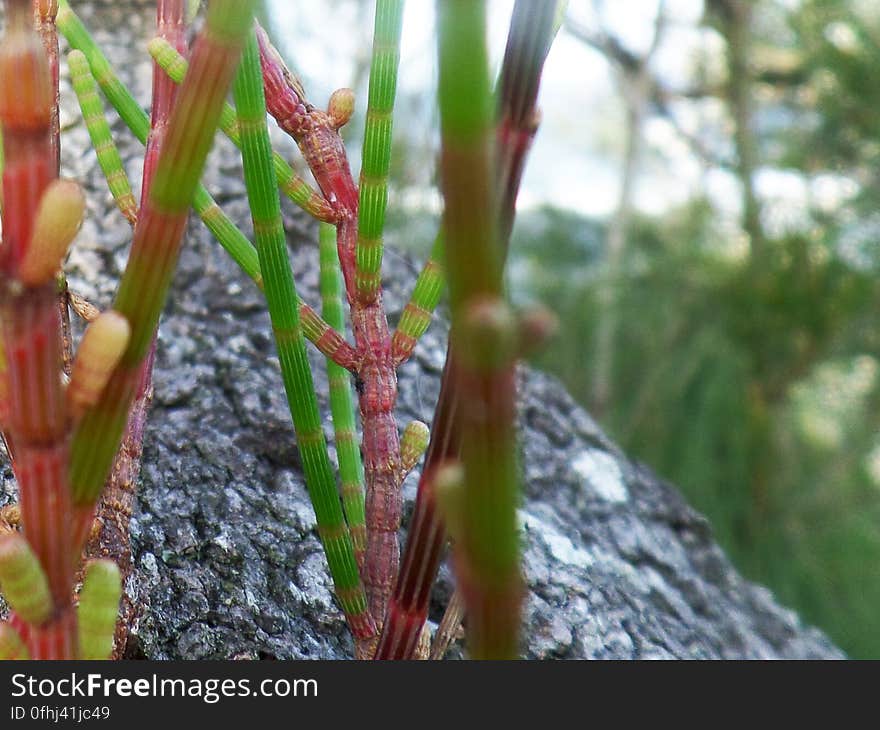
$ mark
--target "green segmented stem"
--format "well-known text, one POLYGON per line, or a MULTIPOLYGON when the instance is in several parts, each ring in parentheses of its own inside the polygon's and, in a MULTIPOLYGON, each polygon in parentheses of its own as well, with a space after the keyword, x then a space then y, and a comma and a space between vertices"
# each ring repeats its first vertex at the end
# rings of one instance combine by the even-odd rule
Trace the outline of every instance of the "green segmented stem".
POLYGON ((73 435, 70 471, 74 498, 77 504, 92 503, 100 492, 120 443, 129 408, 135 394, 141 363, 146 355, 161 313, 177 260, 188 213, 218 123, 223 101, 232 79, 251 20, 255 0, 214 0, 209 7, 206 22, 193 51, 192 73, 180 90, 178 101, 172 114, 148 198, 142 205, 127 266, 122 278, 113 308, 130 322, 131 336, 127 349, 97 404, 86 413, 73 435))
POLYGON ((83 660, 106 660, 112 654, 116 621, 122 592, 120 570, 114 562, 107 560, 91 561, 86 568, 77 611, 79 634, 79 658, 83 660))
POLYGON ((22 619, 30 624, 39 625, 52 616, 53 602, 47 578, 38 558, 25 538, 18 534, 6 534, 0 540, 0 588, 7 603, 22 619))
MULTIPOLYGON (((295 204, 320 221, 334 222, 337 216, 331 205, 302 178, 296 174, 290 165, 277 153, 273 151, 273 162, 279 186, 284 194, 295 204)), ((156 62, 175 83, 182 83, 188 69, 188 62, 176 49, 163 39, 155 38, 148 45, 148 50, 156 62)), ((240 132, 238 126, 238 118, 235 110, 230 104, 225 104, 220 118, 220 128, 237 147, 241 148, 240 132)))
POLYGON ((430 325, 434 311, 438 304, 445 288, 445 281, 442 260, 444 253, 444 244, 442 232, 436 238, 429 258, 418 277, 410 299, 404 309, 392 339, 392 352, 395 363, 399 365, 409 359, 418 341, 430 325))
POLYGON ((11 660, 26 660, 31 657, 24 642, 18 632, 8 623, 0 623, 0 661, 11 660))
POLYGON ((388 177, 391 156, 393 117, 400 54, 399 50, 404 2, 400 0, 377 0, 367 113, 362 155, 362 164, 359 186, 358 237, 356 253, 356 275, 357 297, 364 303, 372 302, 381 287, 381 267, 383 252, 383 233, 388 192, 388 177))
POLYGON ((465 488, 462 498, 461 535, 455 546, 458 574, 467 602, 469 646, 473 658, 511 658, 517 655, 522 587, 516 519, 518 484, 516 464, 514 356, 515 320, 503 298, 503 255, 498 236, 498 213, 493 162, 495 148, 493 96, 489 78, 486 32, 486 8, 484 0, 447 0, 438 3, 439 95, 442 146, 441 176, 445 205, 446 260, 452 310, 452 345, 459 359, 460 369, 455 389, 460 398, 460 421, 465 488))
MULTIPOLYGON (((104 94, 129 129, 142 144, 146 144, 150 126, 149 118, 130 92, 113 71, 108 61, 72 9, 62 0, 62 8, 59 14, 59 28, 71 46, 85 55, 94 78, 104 94)), ((193 198, 193 208, 224 249, 251 279, 262 289, 263 283, 256 249, 242 232, 223 212, 204 186, 199 184, 193 198)), ((308 305, 300 301, 300 314, 305 335, 323 354, 349 369, 353 369, 358 359, 355 350, 308 305)))
MULTIPOLYGON (((500 191, 500 239, 505 243, 509 237, 515 212, 515 203, 527 154, 537 128, 535 112, 538 89, 545 60, 564 15, 567 0, 543 0, 541 5, 520 2, 515 5, 504 61, 496 95, 499 100, 497 138, 498 162, 496 173, 500 191)), ((425 332, 444 289, 443 267, 444 245, 441 232, 436 239, 429 258, 419 276, 411 298, 404 310, 392 343, 396 363, 401 363, 410 357, 418 340, 425 332)))
POLYGON ((250 278, 262 289, 263 282, 256 249, 242 232, 222 210, 213 198, 203 186, 199 184, 193 198, 193 209, 229 255, 250 278))
POLYGON ((91 74, 87 60, 81 51, 73 50, 68 56, 72 85, 77 97, 85 124, 110 191, 118 208, 133 226, 137 218, 137 204, 118 149, 112 137, 110 128, 105 116, 103 106, 99 97, 97 86, 91 74))
MULTIPOLYGON (((376 657, 386 659, 412 658, 427 615, 431 589, 441 561, 445 539, 443 522, 436 507, 434 482, 443 465, 459 457, 461 436, 458 420, 461 396, 457 389, 459 365, 454 350, 447 353, 429 447, 421 475, 400 575, 384 626, 376 657)), ((498 118, 503 121, 507 109, 526 109, 526 114, 508 115, 513 124, 499 124, 495 136, 500 155, 508 160, 496 168, 497 181, 506 202, 514 200, 528 146, 535 129, 534 105, 537 87, 531 79, 539 80, 552 39, 558 30, 565 2, 535 2, 531 0, 517 0, 511 22, 510 37, 502 66, 501 78, 520 79, 506 87, 510 94, 500 93, 498 118), (537 37, 524 42, 521 32, 524 28, 537 37), (524 107, 522 98, 531 98, 532 108, 524 107), (511 155, 504 147, 515 147, 518 153, 511 155), (509 134, 519 126, 524 134, 509 134), (520 127, 518 120, 526 123, 520 127)), ((504 231, 509 229, 513 206, 499 210, 499 226, 504 242, 504 231)), ((433 257, 439 258, 435 246, 433 257)))
MULTIPOLYGON (((343 506, 351 534, 358 564, 362 565, 366 544, 366 527, 364 481, 364 471, 355 420, 355 410, 349 372, 328 358, 327 367, 330 390, 330 404, 334 427, 341 484, 343 506)), ((322 223, 319 228, 320 274, 320 286, 322 301, 322 314, 330 325, 341 331, 345 325, 341 271, 337 252, 335 226, 322 223)))
POLYGON ((72 48, 79 50, 86 56, 93 76, 105 95, 131 130, 139 136, 130 121, 142 116, 146 121, 142 142, 146 143, 146 137, 149 130, 149 120, 144 111, 115 74, 107 58, 100 50, 79 18, 70 6, 68 0, 59 0, 59 10, 56 20, 57 26, 72 48))
POLYGON ((245 178, 265 288, 284 384, 302 458, 307 487, 316 515, 319 532, 336 588, 337 597, 355 637, 361 641, 375 635, 375 625, 369 613, 349 531, 346 525, 322 429, 317 400, 299 319, 295 286, 288 259, 267 124, 265 100, 256 37, 252 34, 246 46, 234 87, 234 95, 238 110, 245 178))

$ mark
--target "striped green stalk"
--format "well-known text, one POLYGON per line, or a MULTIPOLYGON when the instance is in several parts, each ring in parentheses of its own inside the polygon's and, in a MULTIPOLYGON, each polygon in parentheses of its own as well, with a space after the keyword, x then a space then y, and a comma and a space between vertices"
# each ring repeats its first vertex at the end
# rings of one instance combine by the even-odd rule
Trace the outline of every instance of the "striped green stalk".
POLYGON ((376 634, 375 625, 369 613, 349 531, 345 521, 322 429, 317 400, 298 314, 295 286, 288 258, 267 124, 265 100, 256 37, 252 34, 245 48, 241 66, 234 85, 234 96, 238 109, 245 179, 268 303, 284 384, 300 450, 307 487, 316 515, 318 529, 335 585, 337 597, 355 637, 360 642, 376 634))
POLYGON ((262 289, 263 283, 257 252, 253 245, 229 217, 222 210, 203 185, 198 185, 193 200, 193 209, 222 246, 243 271, 262 289))
POLYGON ((209 6, 206 22, 193 51, 192 72, 180 92, 169 122, 167 136, 160 155, 150 193, 141 209, 127 266, 122 278, 113 308, 128 320, 131 327, 131 338, 118 366, 97 404, 86 413, 73 435, 70 470, 74 501, 80 505, 92 503, 99 495, 121 440, 129 408, 135 394, 140 366, 147 353, 164 304, 179 253, 187 216, 218 122, 223 102, 236 68, 243 43, 252 19, 254 0, 213 0, 209 6))
POLYGON ((362 153, 362 165, 359 184, 358 231, 356 255, 356 276, 357 296, 363 304, 374 300, 381 287, 381 267, 383 252, 383 233, 388 193, 388 177, 391 156, 393 116, 400 53, 399 49, 404 1, 400 0, 377 0, 376 7, 367 114, 362 153))
POLYGON ((429 258, 418 277, 410 299, 403 311, 392 339, 392 353, 395 363, 399 365, 409 359, 418 341, 428 328, 435 310, 445 289, 445 281, 442 262, 445 249, 442 232, 436 238, 429 258))
POLYGON ((464 472, 460 532, 455 548, 458 575, 467 604, 469 648, 473 658, 512 658, 517 656, 522 592, 516 515, 518 480, 516 461, 514 368, 515 362, 516 321, 503 296, 502 269, 503 254, 498 237, 497 207, 493 163, 495 147, 493 96, 489 77, 486 32, 486 3, 482 0, 444 0, 437 3, 439 51, 439 101, 442 143, 441 176, 445 205, 446 263, 452 309, 451 345, 461 366, 455 389, 460 398, 461 453, 464 472))
MULTIPOLYGON (((320 221, 335 222, 337 216, 331 205, 302 178, 298 176, 280 154, 273 152, 273 162, 279 186, 284 194, 295 204, 320 221)), ((182 83, 188 68, 188 62, 176 49, 163 39, 155 38, 147 46, 152 57, 175 83, 182 83)), ((237 147, 241 147, 240 133, 235 109, 230 104, 225 104, 220 121, 220 128, 237 147)))
MULTIPOLYGON (((70 7, 62 0, 59 16, 59 28, 71 46, 83 53, 88 61, 93 77, 122 120, 140 142, 145 145, 150 127, 149 118, 126 87, 116 75, 103 53, 70 7)), ((224 249, 251 279, 262 289, 263 285, 256 249, 241 231, 223 212, 204 186, 199 184, 193 198, 193 208, 224 249)), ((351 370, 357 361, 356 352, 335 329, 329 327, 311 307, 301 301, 300 314, 305 335, 322 353, 351 370)))
POLYGON ((126 124, 139 136, 129 121, 142 116, 146 121, 144 137, 141 141, 145 144, 149 128, 149 120, 144 111, 115 74, 110 63, 97 46, 80 19, 69 5, 69 0, 59 0, 59 8, 56 20, 58 29, 65 37, 71 48, 79 50, 86 56, 94 78, 126 124))
POLYGON ((91 74, 87 60, 81 51, 73 50, 68 56, 72 85, 77 97, 86 126, 100 165, 108 184, 109 189, 118 208, 133 227, 137 218, 137 204, 119 152, 113 139, 109 125, 106 119, 95 81, 91 74))
MULTIPOLYGON (((365 499, 364 490, 364 472, 355 420, 355 410, 349 372, 328 358, 327 367, 330 390, 330 404, 334 427, 340 475, 343 507, 350 531, 358 564, 362 566, 366 545, 365 499)), ((320 224, 319 231, 320 270, 320 286, 322 301, 322 313, 328 324, 340 331, 345 327, 342 280, 336 244, 336 231, 334 225, 320 224)))

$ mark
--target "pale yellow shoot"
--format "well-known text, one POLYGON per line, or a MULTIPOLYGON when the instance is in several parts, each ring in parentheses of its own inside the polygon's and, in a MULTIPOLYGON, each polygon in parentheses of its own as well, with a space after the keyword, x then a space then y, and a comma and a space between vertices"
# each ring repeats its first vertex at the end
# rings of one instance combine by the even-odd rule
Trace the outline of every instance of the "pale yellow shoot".
POLYGON ((342 88, 333 92, 328 103, 328 114, 330 117, 334 128, 338 130, 348 122, 353 114, 355 98, 353 90, 349 88, 342 88))
POLYGON ((61 266, 70 245, 80 228, 84 215, 86 203, 85 197, 79 184, 73 181, 59 179, 51 183, 42 196, 36 215, 31 242, 21 263, 18 278, 25 285, 31 287, 39 286, 53 280, 61 266))
POLYGON ((422 457, 428 445, 430 433, 428 426, 421 421, 415 420, 409 423, 406 427, 401 438, 400 444, 401 452, 401 463, 404 474, 409 473, 422 457))
POLYGON ((76 419, 97 402, 129 341, 131 330, 128 321, 116 311, 110 310, 99 315, 89 326, 84 335, 75 360, 67 393, 72 418, 76 419))
POLYGON ((47 579, 37 557, 24 537, 16 533, 7 533, 0 536, 0 589, 8 605, 27 623, 37 625, 44 623, 51 616, 53 605, 47 579))

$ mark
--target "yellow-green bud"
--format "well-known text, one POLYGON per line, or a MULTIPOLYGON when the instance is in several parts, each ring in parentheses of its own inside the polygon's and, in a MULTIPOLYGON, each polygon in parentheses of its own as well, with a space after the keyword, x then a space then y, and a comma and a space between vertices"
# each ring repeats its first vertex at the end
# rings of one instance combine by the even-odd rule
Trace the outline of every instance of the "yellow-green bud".
POLYGON ((43 623, 51 616, 53 604, 47 579, 37 557, 24 537, 16 533, 7 533, 0 536, 0 588, 7 603, 27 623, 38 625, 43 623))
POLYGON ((109 560, 99 560, 88 563, 86 569, 77 612, 79 630, 80 660, 107 660, 112 653, 115 630, 121 595, 121 577, 119 569, 115 563, 109 560))
POLYGON ((335 128, 338 129, 345 125, 350 119, 353 113, 354 108, 355 96, 353 90, 349 88, 342 88, 334 91, 330 98, 328 105, 328 113, 335 128))
POLYGON ((401 454, 401 462, 404 473, 408 473, 418 463, 425 451, 428 445, 430 433, 428 426, 421 421, 415 420, 409 423, 406 427, 401 438, 400 444, 401 454))
POLYGON ((131 332, 129 322, 116 311, 110 310, 99 315, 89 326, 84 335, 75 360, 68 390, 68 400, 72 416, 77 419, 86 410, 97 402, 119 360, 127 347, 131 332))
POLYGON ((27 286, 39 286, 51 280, 60 268, 70 245, 80 228, 84 215, 86 202, 80 185, 73 181, 58 179, 49 185, 41 198, 36 214, 31 241, 21 262, 18 274, 19 280, 27 286))

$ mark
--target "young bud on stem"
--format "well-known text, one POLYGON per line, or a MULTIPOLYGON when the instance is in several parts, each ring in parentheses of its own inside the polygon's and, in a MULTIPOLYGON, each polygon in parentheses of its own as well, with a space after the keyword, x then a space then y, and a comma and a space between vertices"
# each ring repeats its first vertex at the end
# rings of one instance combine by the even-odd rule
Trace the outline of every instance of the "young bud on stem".
POLYGON ((400 444, 401 452, 401 464, 403 473, 408 474, 421 458, 427 448, 430 435, 429 427, 421 421, 415 420, 409 423, 406 427, 401 438, 400 444))
POLYGON ((38 625, 43 623, 51 617, 53 605, 46 576, 40 565, 37 557, 24 537, 14 532, 0 536, 0 588, 7 603, 27 623, 38 625))
POLYGON ((549 339, 555 335, 559 326, 559 320, 555 313, 543 306, 537 306, 529 309, 519 315, 519 339, 518 356, 523 357, 529 356, 540 351, 549 339))
POLYGON ((338 130, 348 122, 353 114, 355 98, 353 90, 349 88, 342 88, 334 91, 330 98, 328 105, 328 113, 334 128, 338 130))
POLYGON ((516 350, 517 342, 517 321, 509 306, 503 300, 493 297, 485 297, 466 305, 461 324, 461 346, 460 351, 474 369, 478 370, 495 368, 509 361, 516 350))
POLYGON ((127 347, 130 336, 130 327, 128 321, 118 312, 110 310, 99 315, 89 326, 84 335, 75 360, 68 392, 68 400, 73 418, 76 419, 97 402, 119 360, 127 347))
POLYGON ((18 274, 19 280, 27 286, 35 287, 50 281, 59 269, 70 245, 80 228, 85 210, 85 198, 79 184, 69 180, 57 180, 52 182, 41 197, 35 220, 31 242, 21 263, 18 274))

